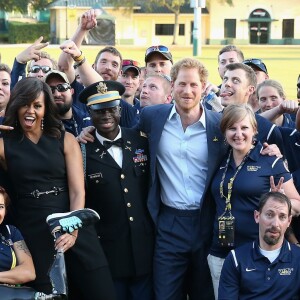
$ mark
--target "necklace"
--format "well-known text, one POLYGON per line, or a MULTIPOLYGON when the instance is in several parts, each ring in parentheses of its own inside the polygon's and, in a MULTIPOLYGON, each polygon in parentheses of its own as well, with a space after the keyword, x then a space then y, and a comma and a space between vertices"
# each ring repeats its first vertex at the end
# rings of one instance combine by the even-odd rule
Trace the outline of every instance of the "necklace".
POLYGON ((228 186, 228 191, 227 198, 224 194, 224 182, 228 168, 232 153, 232 149, 230 150, 226 163, 225 167, 220 184, 220 194, 221 198, 225 198, 226 207, 225 210, 226 212, 227 210, 231 211, 231 203, 230 203, 232 191, 233 184, 236 177, 240 170, 241 170, 251 151, 254 147, 253 145, 244 157, 242 161, 238 167, 232 178, 229 179, 228 186))

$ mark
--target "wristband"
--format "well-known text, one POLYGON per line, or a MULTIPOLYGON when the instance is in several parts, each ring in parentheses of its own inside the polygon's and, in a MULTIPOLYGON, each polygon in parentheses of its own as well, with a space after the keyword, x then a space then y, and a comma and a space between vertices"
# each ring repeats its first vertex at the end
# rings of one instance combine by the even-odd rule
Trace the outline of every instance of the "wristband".
POLYGON ((84 56, 83 59, 77 63, 73 65, 75 66, 73 66, 74 68, 75 69, 76 69, 83 64, 86 60, 86 59, 84 56))
POLYGON ((81 53, 79 56, 73 57, 73 60, 76 62, 81 62, 84 58, 84 54, 83 56, 82 51, 80 51, 81 53))

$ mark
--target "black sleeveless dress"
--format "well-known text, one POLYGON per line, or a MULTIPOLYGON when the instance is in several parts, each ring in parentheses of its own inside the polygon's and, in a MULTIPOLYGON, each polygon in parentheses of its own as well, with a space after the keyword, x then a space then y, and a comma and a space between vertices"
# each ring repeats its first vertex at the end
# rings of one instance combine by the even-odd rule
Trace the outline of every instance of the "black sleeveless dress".
MULTIPOLYGON (((60 212, 65 212, 70 210, 69 196, 67 189, 67 178, 64 154, 64 132, 62 132, 60 139, 43 135, 41 137, 37 144, 34 143, 24 135, 16 135, 4 137, 4 144, 5 158, 9 175, 13 185, 14 193, 12 202, 16 218, 16 225, 22 233, 33 258, 37 276, 35 281, 30 285, 40 292, 51 293, 51 285, 47 273, 52 263, 55 252, 53 238, 46 223, 46 217, 50 214, 60 212), (52 190, 54 187, 64 188, 64 191, 56 195, 53 194, 41 195, 38 199, 28 195, 36 189, 42 192, 52 190)), ((107 262, 97 238, 96 232, 92 226, 89 226, 80 230, 75 246, 65 253, 68 272, 68 263, 81 267, 86 270, 107 266, 107 262)), ((67 276, 84 276, 84 274, 76 274, 70 272, 67 276)))

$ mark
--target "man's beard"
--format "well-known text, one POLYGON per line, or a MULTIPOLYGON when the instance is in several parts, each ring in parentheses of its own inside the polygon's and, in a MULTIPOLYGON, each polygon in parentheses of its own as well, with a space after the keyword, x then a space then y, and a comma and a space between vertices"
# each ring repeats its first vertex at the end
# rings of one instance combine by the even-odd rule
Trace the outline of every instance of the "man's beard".
POLYGON ((64 116, 70 109, 72 105, 72 103, 66 103, 62 104, 58 103, 60 104, 56 104, 58 114, 61 116, 64 116))
POLYGON ((270 231, 266 231, 263 237, 263 239, 266 243, 267 244, 271 246, 272 246, 276 245, 279 241, 281 237, 281 233, 279 232, 277 230, 277 233, 279 233, 279 236, 275 238, 275 237, 268 236, 267 233, 267 232, 271 232, 270 231))

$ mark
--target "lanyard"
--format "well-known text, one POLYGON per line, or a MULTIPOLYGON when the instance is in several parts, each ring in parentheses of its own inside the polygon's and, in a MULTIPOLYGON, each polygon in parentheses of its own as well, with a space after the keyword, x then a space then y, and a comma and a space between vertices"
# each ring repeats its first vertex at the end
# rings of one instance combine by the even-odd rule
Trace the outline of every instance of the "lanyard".
POLYGON ((225 198, 225 203, 226 205, 224 213, 221 215, 223 216, 227 210, 231 215, 231 204, 230 202, 232 193, 232 189, 234 181, 237 175, 242 168, 245 163, 245 162, 249 156, 250 153, 253 148, 253 146, 252 146, 245 156, 240 164, 236 170, 232 178, 231 177, 228 183, 228 193, 227 198, 224 194, 224 190, 223 185, 224 187, 224 182, 228 168, 230 161, 232 152, 232 148, 230 151, 227 159, 226 164, 222 177, 220 184, 220 194, 221 198, 225 198))

